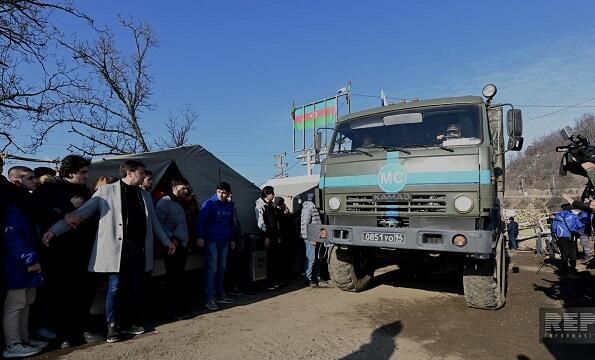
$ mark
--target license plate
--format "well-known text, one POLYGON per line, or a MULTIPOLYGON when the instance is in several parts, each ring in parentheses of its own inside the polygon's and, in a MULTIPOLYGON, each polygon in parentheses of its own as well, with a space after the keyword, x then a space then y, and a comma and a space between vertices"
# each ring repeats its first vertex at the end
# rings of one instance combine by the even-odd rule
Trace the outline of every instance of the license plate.
POLYGON ((401 233, 385 233, 367 232, 363 232, 363 241, 379 242, 390 243, 405 243, 405 234, 401 233))

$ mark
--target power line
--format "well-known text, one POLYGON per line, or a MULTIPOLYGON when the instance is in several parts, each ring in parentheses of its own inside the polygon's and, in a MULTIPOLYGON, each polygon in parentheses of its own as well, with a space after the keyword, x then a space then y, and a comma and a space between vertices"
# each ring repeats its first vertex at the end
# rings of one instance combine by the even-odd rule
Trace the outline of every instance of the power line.
POLYGON ((293 168, 301 162, 299 160, 295 162, 292 166, 288 167, 285 171, 287 172, 293 168))
POLYGON ((584 101, 579 102, 573 105, 561 108, 557 110, 541 115, 532 118, 528 120, 524 121, 524 123, 530 122, 534 120, 548 116, 568 109, 573 108, 588 102, 593 101, 595 100, 595 98, 591 98, 584 101))
POLYGON ((547 105, 527 104, 515 104, 515 106, 522 107, 526 107, 545 108, 565 108, 569 107, 588 108, 595 108, 595 105, 571 106, 573 105, 547 105))

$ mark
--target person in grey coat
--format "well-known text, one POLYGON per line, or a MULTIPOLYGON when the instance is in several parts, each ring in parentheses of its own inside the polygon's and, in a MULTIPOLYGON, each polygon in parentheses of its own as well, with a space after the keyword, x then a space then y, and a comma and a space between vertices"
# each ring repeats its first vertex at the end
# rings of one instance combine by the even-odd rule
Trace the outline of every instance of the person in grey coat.
POLYGON ((183 201, 189 195, 190 187, 188 180, 184 178, 176 178, 171 181, 171 194, 162 198, 157 202, 156 211, 157 218, 168 236, 172 240, 176 247, 176 253, 165 257, 166 278, 169 294, 169 298, 170 314, 172 318, 176 319, 182 316, 188 306, 188 302, 184 293, 184 286, 183 277, 188 253, 189 231, 189 225, 185 207, 183 201))
POLYGON ((305 244, 306 252, 305 275, 305 281, 306 285, 313 287, 319 286, 319 272, 320 270, 319 263, 316 252, 317 246, 317 241, 308 241, 307 226, 309 224, 321 224, 320 214, 312 201, 313 199, 313 194, 308 194, 307 200, 303 204, 303 208, 301 214, 301 237, 305 244))
POLYGON ((44 234, 42 242, 49 247, 51 240, 67 232, 95 214, 99 214, 99 222, 98 231, 93 246, 88 268, 92 272, 109 273, 108 293, 106 299, 106 314, 108 326, 107 342, 114 342, 120 340, 122 334, 139 334, 144 332, 143 327, 135 324, 137 313, 142 304, 140 296, 144 273, 153 270, 153 237, 157 238, 168 250, 169 255, 175 253, 175 246, 163 230, 154 211, 150 194, 140 188, 144 178, 144 163, 130 159, 120 165, 120 181, 103 186, 84 204, 72 213, 66 215, 64 219, 57 222, 44 234))

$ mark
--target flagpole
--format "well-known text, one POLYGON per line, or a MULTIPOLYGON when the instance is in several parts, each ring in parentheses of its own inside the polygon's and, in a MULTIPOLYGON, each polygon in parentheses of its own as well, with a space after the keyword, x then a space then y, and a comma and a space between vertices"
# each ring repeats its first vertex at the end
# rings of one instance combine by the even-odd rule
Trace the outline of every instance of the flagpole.
POLYGON ((302 120, 303 128, 303 142, 302 150, 303 152, 306 148, 306 136, 305 132, 306 114, 306 106, 303 106, 303 122, 302 120))
POLYGON ((316 104, 315 102, 313 110, 314 111, 313 122, 313 145, 314 145, 316 133, 316 118, 317 120, 316 106, 317 102, 316 104))

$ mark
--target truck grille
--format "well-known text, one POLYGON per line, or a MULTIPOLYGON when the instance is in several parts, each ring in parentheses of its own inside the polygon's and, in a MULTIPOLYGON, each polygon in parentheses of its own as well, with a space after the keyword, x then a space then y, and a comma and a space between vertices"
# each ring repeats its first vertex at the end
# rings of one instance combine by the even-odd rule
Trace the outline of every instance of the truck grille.
POLYGON ((446 194, 410 194, 412 199, 394 202, 374 201, 371 193, 364 195, 348 195, 346 198, 346 208, 348 212, 383 213, 389 211, 396 211, 400 213, 437 213, 446 212, 446 194))

